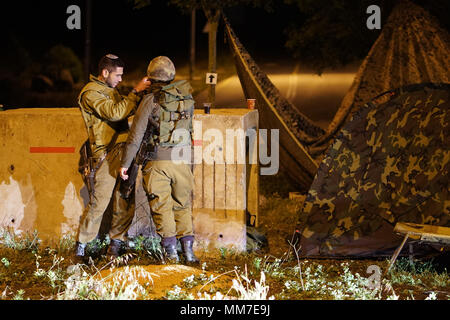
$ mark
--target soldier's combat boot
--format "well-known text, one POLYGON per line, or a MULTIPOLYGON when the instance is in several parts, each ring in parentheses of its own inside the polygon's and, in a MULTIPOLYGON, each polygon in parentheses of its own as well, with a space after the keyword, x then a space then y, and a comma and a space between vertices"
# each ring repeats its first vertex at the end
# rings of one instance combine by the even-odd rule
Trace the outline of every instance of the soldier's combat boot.
POLYGON ((170 263, 177 263, 179 262, 179 258, 176 247, 177 241, 176 237, 168 237, 162 239, 161 243, 163 250, 164 254, 164 258, 170 263))
POLYGON ((195 255, 193 251, 194 236, 185 236, 180 239, 183 255, 184 258, 186 263, 193 264, 197 264, 200 262, 198 258, 195 255))
POLYGON ((108 248, 107 255, 111 256, 118 257, 124 253, 124 248, 125 244, 124 241, 117 239, 112 239, 108 248))

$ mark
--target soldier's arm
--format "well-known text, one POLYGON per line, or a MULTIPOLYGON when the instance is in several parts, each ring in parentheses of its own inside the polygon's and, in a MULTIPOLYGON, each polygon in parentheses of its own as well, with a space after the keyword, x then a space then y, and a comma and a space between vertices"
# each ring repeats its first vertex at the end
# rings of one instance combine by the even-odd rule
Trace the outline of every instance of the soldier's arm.
POLYGON ((111 99, 107 98, 101 94, 95 91, 90 91, 81 98, 86 102, 82 105, 87 105, 94 110, 86 110, 91 112, 94 111, 102 118, 109 121, 119 121, 124 119, 128 117, 135 109, 139 99, 137 95, 132 92, 127 96, 123 98, 120 102, 116 103, 111 99))
POLYGON ((122 157, 121 166, 123 168, 129 168, 132 161, 135 157, 139 149, 141 143, 145 134, 147 127, 148 119, 151 113, 153 106, 153 95, 150 94, 144 97, 139 106, 136 112, 128 137, 124 153, 122 157))

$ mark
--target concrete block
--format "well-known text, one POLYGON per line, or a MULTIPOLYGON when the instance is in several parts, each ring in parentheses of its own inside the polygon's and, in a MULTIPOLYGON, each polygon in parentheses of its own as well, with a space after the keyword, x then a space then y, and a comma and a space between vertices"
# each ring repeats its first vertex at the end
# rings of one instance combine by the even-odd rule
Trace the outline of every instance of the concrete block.
POLYGON ((85 128, 79 110, 75 108, 66 109, 52 108, 30 108, 4 111, 0 113, 0 132, 1 146, 0 169, 0 227, 9 227, 16 230, 29 231, 38 230, 40 238, 49 238, 72 232, 78 227, 79 221, 83 208, 83 203, 81 191, 83 183, 78 171, 79 149, 86 138, 85 128))
MULTIPOLYGON (((88 199, 88 194, 78 171, 79 149, 87 137, 85 128, 78 108, 31 108, 4 111, 0 112, 0 143, 1 147, 0 166, 0 227, 9 227, 17 231, 31 232, 37 230, 41 239, 46 240, 57 239, 66 234, 76 234, 81 216, 88 199)), ((205 115, 202 110, 196 110, 194 118, 194 153, 200 154, 199 163, 193 165, 195 184, 193 195, 193 214, 194 228, 200 245, 219 247, 223 246, 232 247, 238 250, 246 250, 246 222, 257 226, 258 208, 258 164, 250 164, 249 157, 250 153, 256 156, 257 144, 253 145, 253 154, 244 141, 244 164, 238 161, 236 141, 227 148, 226 141, 226 129, 241 129, 244 133, 248 129, 258 129, 258 114, 257 110, 235 109, 213 109, 209 115, 205 115), (218 141, 211 146, 215 136, 210 133, 221 133, 223 138, 222 142, 218 141), (203 158, 205 151, 211 155, 214 160, 206 164, 203 158), (227 159, 227 154, 233 150, 232 156, 227 159)), ((143 235, 154 235, 155 231, 146 197, 142 187, 139 174, 136 192, 136 214, 129 232, 130 236, 143 235)))
POLYGON ((214 108, 209 115, 200 110, 196 110, 194 117, 194 146, 195 162, 193 170, 194 176, 193 214, 194 230, 199 246, 214 247, 231 247, 238 251, 246 251, 246 224, 257 225, 258 209, 258 179, 257 148, 258 112, 254 110, 240 109, 220 109, 214 108), (254 132, 254 144, 246 143, 246 134, 254 132), (202 162, 198 161, 198 156, 202 156, 202 162), (254 164, 249 161, 253 155, 254 164))
MULTIPOLYGON (((87 138, 85 127, 78 108, 25 108, 0 112, 0 141, 1 146, 0 167, 0 227, 13 229, 17 232, 32 232, 37 229, 41 241, 55 240, 64 235, 76 235, 83 210, 88 202, 88 193, 78 172, 79 150, 81 146, 87 138)), ((136 204, 135 217, 129 232, 130 236, 143 235, 155 235, 155 229, 150 216, 150 209, 142 185, 139 179, 136 190, 136 204)), ((105 213, 105 224, 107 225, 109 212, 105 213)))

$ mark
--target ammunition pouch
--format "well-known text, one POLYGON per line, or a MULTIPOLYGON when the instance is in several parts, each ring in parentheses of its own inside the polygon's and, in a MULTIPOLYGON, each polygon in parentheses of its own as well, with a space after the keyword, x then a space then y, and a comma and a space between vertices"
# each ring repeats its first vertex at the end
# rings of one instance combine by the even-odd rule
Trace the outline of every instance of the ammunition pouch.
POLYGON ((167 122, 180 120, 185 119, 191 119, 191 114, 189 110, 184 110, 179 112, 177 111, 162 111, 161 114, 161 120, 167 122))
MULTIPOLYGON (((192 134, 192 120, 194 112, 194 106, 195 102, 192 95, 192 86, 185 80, 181 80, 168 85, 161 88, 156 101, 160 105, 158 117, 155 117, 155 121, 159 130, 156 138, 151 139, 153 145, 159 145, 165 147, 172 147, 182 145, 187 143, 186 139, 174 134, 177 130, 185 130, 191 134, 192 134)), ((191 140, 192 136, 188 139, 191 140)))

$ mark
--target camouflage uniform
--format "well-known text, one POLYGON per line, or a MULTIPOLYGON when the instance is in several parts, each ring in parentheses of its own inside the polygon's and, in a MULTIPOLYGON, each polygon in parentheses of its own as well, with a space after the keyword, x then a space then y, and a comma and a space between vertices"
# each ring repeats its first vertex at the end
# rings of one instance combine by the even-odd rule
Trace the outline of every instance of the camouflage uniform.
POLYGON ((127 231, 132 221, 134 210, 134 201, 122 199, 118 191, 117 179, 123 147, 128 135, 128 126, 127 117, 133 113, 139 100, 138 96, 132 92, 126 97, 122 97, 116 89, 109 86, 92 75, 90 81, 79 94, 78 101, 87 130, 94 161, 94 166, 99 166, 95 175, 94 194, 90 202, 84 211, 80 225, 78 239, 79 243, 86 243, 92 241, 98 234, 103 216, 112 198, 113 202, 113 215, 109 234, 111 239, 124 240, 127 231))
MULTIPOLYGON (((146 192, 155 198, 149 202, 152 210, 152 214, 158 233, 162 238, 175 237, 179 238, 193 235, 190 203, 190 197, 193 186, 193 177, 189 164, 172 162, 171 158, 172 152, 178 153, 183 152, 184 147, 169 147, 159 146, 155 152, 149 153, 149 160, 142 169, 143 175, 143 185, 146 192)), ((155 102, 154 93, 150 93, 144 97, 138 108, 136 113, 122 160, 122 167, 128 168, 136 154, 143 138, 148 125, 148 118, 159 113, 160 106, 155 102)), ((156 86, 152 86, 153 92, 156 86)))
POLYGON ((148 144, 153 144, 149 149, 147 162, 143 166, 143 186, 150 199, 150 206, 157 231, 161 237, 163 246, 169 259, 179 260, 176 251, 176 239, 180 239, 187 262, 199 262, 192 252, 192 244, 194 236, 192 225, 191 194, 193 187, 193 176, 189 164, 172 161, 172 154, 179 154, 191 148, 191 137, 182 143, 177 143, 170 138, 166 141, 163 136, 172 137, 172 131, 184 120, 188 127, 192 126, 192 114, 186 119, 179 119, 171 122, 158 122, 166 114, 179 116, 179 112, 168 112, 159 104, 161 91, 168 87, 174 88, 175 92, 179 92, 177 85, 181 85, 188 92, 187 96, 192 99, 190 86, 186 81, 182 81, 167 85, 175 76, 175 70, 171 61, 166 57, 157 57, 150 62, 148 69, 148 76, 152 81, 151 92, 144 97, 136 113, 123 157, 121 167, 128 169, 140 146, 146 131, 157 122, 156 139, 151 138, 148 144), (158 79, 164 81, 166 83, 158 83, 158 79), (149 124, 149 118, 155 119, 149 124), (166 123, 171 123, 168 128, 166 123))

